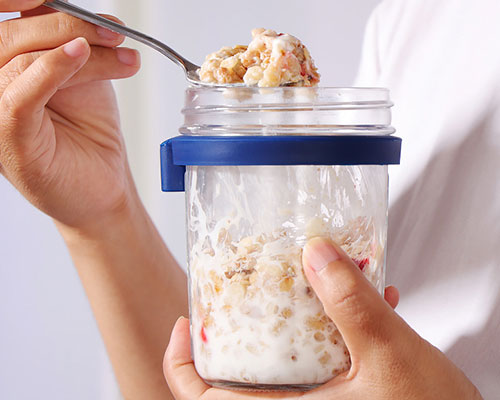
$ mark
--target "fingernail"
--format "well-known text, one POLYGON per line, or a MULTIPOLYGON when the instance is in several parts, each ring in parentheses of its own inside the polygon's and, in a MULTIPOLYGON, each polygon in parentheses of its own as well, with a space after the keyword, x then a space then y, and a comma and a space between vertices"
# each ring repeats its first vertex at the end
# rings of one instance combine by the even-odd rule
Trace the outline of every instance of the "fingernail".
POLYGON ((108 40, 117 40, 121 35, 108 29, 101 27, 97 27, 96 30, 98 35, 102 38, 108 40))
POLYGON ((82 56, 86 51, 87 45, 86 39, 81 37, 73 40, 65 45, 64 44, 63 50, 67 55, 73 58, 77 58, 82 56))
POLYGON ((139 54, 136 50, 124 48, 117 48, 116 51, 118 60, 122 63, 131 66, 136 66, 139 62, 139 54))
POLYGON ((304 254, 303 252, 304 261, 306 264, 316 271, 320 271, 324 268, 330 263, 340 259, 340 256, 334 247, 329 240, 322 238, 314 238, 309 241, 304 248, 304 254))

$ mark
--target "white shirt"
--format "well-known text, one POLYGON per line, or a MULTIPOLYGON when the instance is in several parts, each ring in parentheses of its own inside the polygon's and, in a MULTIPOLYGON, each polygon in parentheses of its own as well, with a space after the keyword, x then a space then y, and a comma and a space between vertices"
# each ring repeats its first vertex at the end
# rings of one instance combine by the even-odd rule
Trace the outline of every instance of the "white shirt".
POLYGON ((389 215, 388 271, 387 282, 400 288, 401 300, 398 311, 416 331, 443 351, 476 385, 485 399, 500 399, 500 0, 388 0, 381 3, 372 16, 368 24, 357 86, 381 86, 389 88, 394 102, 393 123, 403 141, 401 165, 390 169, 391 205, 389 215))

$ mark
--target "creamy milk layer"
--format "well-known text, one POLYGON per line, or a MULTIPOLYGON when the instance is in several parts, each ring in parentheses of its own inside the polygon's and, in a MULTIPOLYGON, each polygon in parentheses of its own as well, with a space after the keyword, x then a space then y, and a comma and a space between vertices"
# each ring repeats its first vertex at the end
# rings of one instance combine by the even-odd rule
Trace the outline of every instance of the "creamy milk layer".
POLYGON ((239 45, 232 47, 225 47, 207 56, 199 71, 200 79, 205 82, 218 84, 241 83, 250 86, 268 87, 287 86, 314 86, 318 84, 320 77, 308 50, 296 37, 288 34, 277 33, 273 30, 255 29, 251 32, 253 38, 248 46, 239 45))

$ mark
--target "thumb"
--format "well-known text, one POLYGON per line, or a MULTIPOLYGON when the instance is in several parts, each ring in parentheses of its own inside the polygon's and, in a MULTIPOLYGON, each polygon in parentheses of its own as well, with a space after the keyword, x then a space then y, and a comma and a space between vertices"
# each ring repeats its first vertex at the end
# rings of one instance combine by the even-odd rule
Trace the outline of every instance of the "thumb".
POLYGON ((6 88, 0 100, 0 114, 2 118, 2 126, 16 126, 16 139, 22 139, 21 135, 35 134, 39 130, 33 124, 40 123, 45 106, 58 89, 84 66, 90 55, 90 47, 85 38, 77 38, 70 42, 46 53, 37 59, 22 73, 13 80, 6 88))
POLYGON ((326 313, 336 325, 342 335, 351 355, 361 354, 370 349, 377 340, 385 341, 390 340, 391 328, 393 324, 392 318, 397 318, 389 304, 383 299, 375 288, 364 276, 360 269, 340 247, 328 239, 322 238, 314 238, 307 243, 303 252, 303 259, 304 271, 309 281, 323 305, 326 313))
POLYGON ((177 321, 172 331, 171 337, 163 362, 163 369, 165 377, 170 388, 176 399, 195 399, 199 398, 210 388, 198 375, 195 369, 191 353, 190 340, 190 328, 188 319, 181 317, 177 321))

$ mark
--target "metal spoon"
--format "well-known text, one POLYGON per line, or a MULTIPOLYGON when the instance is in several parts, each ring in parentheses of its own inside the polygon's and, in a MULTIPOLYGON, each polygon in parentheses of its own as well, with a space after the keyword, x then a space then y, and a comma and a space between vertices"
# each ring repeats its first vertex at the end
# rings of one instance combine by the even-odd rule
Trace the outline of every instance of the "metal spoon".
POLYGON ((156 50, 184 69, 187 81, 194 85, 219 86, 227 87, 238 86, 245 86, 242 84, 228 84, 222 85, 203 82, 200 80, 198 72, 199 66, 189 61, 171 48, 158 40, 136 30, 121 25, 75 5, 59 0, 47 0, 43 5, 81 19, 138 41, 156 50))

